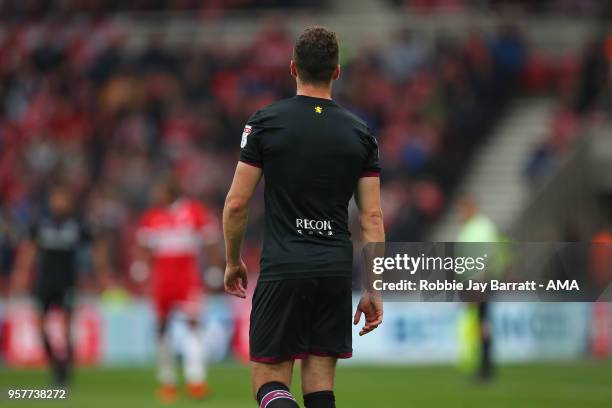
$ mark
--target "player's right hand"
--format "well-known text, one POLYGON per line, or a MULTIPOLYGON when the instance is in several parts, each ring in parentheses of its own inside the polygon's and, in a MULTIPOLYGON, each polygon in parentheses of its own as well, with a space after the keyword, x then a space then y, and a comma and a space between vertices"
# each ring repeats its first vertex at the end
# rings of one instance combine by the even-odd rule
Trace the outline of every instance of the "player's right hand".
POLYGON ((382 298, 378 295, 367 292, 363 294, 357 307, 354 319, 354 325, 357 325, 361 319, 361 315, 365 314, 365 322, 364 327, 360 330, 359 335, 362 336, 376 329, 383 321, 383 307, 382 298))
POLYGON ((226 293, 242 298, 246 298, 246 290, 248 286, 247 272, 246 265, 241 258, 239 265, 233 265, 227 264, 226 267, 224 279, 224 288, 226 293))

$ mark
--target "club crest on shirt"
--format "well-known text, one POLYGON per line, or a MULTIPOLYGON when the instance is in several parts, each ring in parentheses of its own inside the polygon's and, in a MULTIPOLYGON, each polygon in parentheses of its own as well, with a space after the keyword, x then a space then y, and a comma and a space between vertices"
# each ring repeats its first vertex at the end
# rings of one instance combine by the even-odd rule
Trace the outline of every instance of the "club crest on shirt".
POLYGON ((247 142, 248 135, 251 133, 252 129, 253 128, 249 125, 245 125, 242 135, 241 143, 240 147, 243 148, 246 146, 247 142))

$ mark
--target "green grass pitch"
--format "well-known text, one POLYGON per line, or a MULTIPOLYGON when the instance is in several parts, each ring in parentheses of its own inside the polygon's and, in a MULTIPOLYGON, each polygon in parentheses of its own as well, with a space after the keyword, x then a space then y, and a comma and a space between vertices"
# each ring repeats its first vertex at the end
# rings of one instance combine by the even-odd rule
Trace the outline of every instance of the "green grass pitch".
MULTIPOLYGON (((452 367, 380 367, 340 366, 337 379, 337 406, 344 408, 463 407, 467 408, 490 407, 581 407, 612 407, 612 361, 534 365, 510 365, 501 367, 495 380, 489 384, 478 384, 452 367)), ((9 406, 18 408, 45 407, 130 408, 167 406, 156 401, 154 394, 156 384, 153 369, 139 368, 107 368, 101 369, 87 368, 78 371, 67 401, 8 401, 7 388, 45 388, 48 377, 47 372, 38 370, 0 370, 0 406, 9 406)), ((257 405, 251 400, 248 369, 240 365, 226 364, 212 367, 210 377, 213 394, 209 399, 199 402, 188 400, 184 395, 171 407, 240 408, 253 408, 257 405)), ((295 377, 293 388, 300 403, 299 379, 295 377)))

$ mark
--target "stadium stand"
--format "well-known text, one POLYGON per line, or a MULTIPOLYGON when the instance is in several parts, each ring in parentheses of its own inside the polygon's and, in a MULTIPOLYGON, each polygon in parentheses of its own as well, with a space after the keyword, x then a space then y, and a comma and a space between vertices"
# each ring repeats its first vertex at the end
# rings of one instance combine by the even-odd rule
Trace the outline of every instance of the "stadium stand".
MULTIPOLYGON (((139 48, 132 39, 144 37, 127 14, 112 14, 120 11, 189 9, 190 2, 133 2, 90 3, 100 7, 100 18, 78 18, 78 7, 52 11, 52 18, 42 18, 50 10, 20 8, 16 2, 4 2, 0 13, 6 22, 0 44, 0 101, 0 241, 3 276, 8 275, 15 245, 37 213, 43 210, 41 203, 49 180, 62 180, 72 187, 89 222, 112 243, 117 281, 134 289, 134 281, 128 274, 135 223, 146 204, 151 181, 170 172, 176 175, 187 192, 219 212, 237 157, 239 135, 248 113, 278 98, 290 96, 294 90, 286 67, 292 44, 291 34, 274 18, 266 20, 256 36, 229 47, 211 42, 168 46, 169 38, 163 33, 149 34, 139 48)), ((383 47, 350 42, 342 57, 343 76, 336 89, 336 100, 366 119, 379 139, 384 166, 383 199, 390 240, 418 240, 424 238, 445 208, 476 148, 487 138, 517 92, 530 86, 524 77, 534 58, 529 41, 520 27, 505 18, 494 31, 472 28, 460 36, 437 33, 432 44, 419 40, 420 30, 396 29, 383 47)), ((249 231, 247 253, 255 254, 262 227, 262 207, 260 201, 250 212, 256 227, 249 231)), ((264 7, 268 2, 250 1, 247 6, 264 7)))

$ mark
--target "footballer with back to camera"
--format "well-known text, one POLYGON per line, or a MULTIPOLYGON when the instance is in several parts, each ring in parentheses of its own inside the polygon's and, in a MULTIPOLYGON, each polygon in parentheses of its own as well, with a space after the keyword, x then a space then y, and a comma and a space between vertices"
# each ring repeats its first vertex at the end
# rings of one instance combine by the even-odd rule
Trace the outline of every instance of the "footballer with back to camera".
POLYGON ((364 243, 385 241, 380 200, 378 150, 377 143, 364 122, 335 103, 331 97, 332 82, 340 76, 336 34, 320 26, 306 29, 296 41, 289 71, 296 81, 297 96, 271 104, 252 115, 243 130, 239 162, 225 203, 223 222, 226 250, 225 291, 245 299, 247 286, 247 270, 240 253, 248 215, 248 204, 260 179, 265 176, 265 235, 261 257, 260 276, 253 296, 249 335, 253 393, 261 408, 294 408, 299 406, 289 389, 295 360, 301 359, 302 390, 305 408, 335 408, 334 381, 337 359, 352 357, 352 321, 356 325, 365 314, 365 323, 359 335, 369 333, 382 323, 383 307, 379 295, 365 290, 353 318, 351 297, 353 252, 348 227, 348 207, 350 199, 355 195, 364 243))

